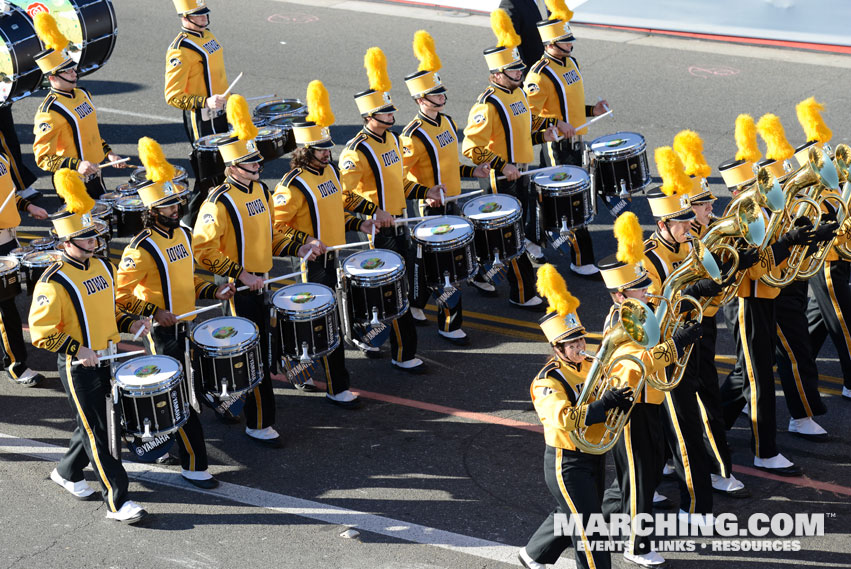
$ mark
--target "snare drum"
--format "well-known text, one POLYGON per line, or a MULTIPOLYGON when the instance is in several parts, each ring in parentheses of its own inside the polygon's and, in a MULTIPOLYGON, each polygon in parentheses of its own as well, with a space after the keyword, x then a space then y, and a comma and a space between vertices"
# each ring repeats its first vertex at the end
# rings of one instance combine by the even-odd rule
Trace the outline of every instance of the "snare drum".
POLYGON ((0 256, 0 301, 11 299, 21 293, 21 288, 19 268, 20 264, 19 260, 13 256, 0 256))
POLYGON ((209 319, 195 326, 190 333, 190 340, 192 344, 191 357, 193 367, 200 378, 201 388, 206 392, 217 396, 222 399, 248 392, 260 383, 264 375, 258 327, 248 319, 240 317, 222 316, 209 319))
POLYGON ((598 195, 626 197, 630 194, 641 191, 649 185, 651 180, 646 153, 646 145, 644 137, 638 133, 628 132, 621 132, 604 136, 594 139, 589 147, 594 159, 593 171, 594 175, 593 189, 598 195))
POLYGON ((111 234, 113 226, 113 212, 112 205, 102 200, 96 200, 95 205, 91 211, 92 218, 105 224, 107 230, 102 234, 104 235, 97 235, 107 240, 111 239, 111 234))
POLYGON ((479 261, 484 264, 493 264, 497 258, 504 263, 516 258, 525 251, 525 245, 522 208, 518 199, 508 194, 495 194, 475 197, 466 203, 462 210, 463 215, 471 221, 475 229, 475 248, 479 261))
POLYGON ((31 20, 21 7, 8 5, 4 10, 0 11, 0 75, 5 78, 0 84, 0 105, 11 103, 32 94, 39 89, 42 74, 35 61, 35 57, 42 49, 31 20))
POLYGON ((300 116, 295 117, 291 116, 281 116, 268 119, 266 124, 270 126, 275 126, 282 129, 282 133, 284 138, 284 154, 289 153, 296 149, 297 145, 292 130, 294 122, 302 121, 306 117, 300 116))
POLYGON ((305 355, 314 360, 329 354, 340 345, 339 320, 335 296, 333 290, 321 284, 313 283, 299 283, 283 287, 274 294, 272 299, 277 315, 279 333, 276 338, 279 344, 280 353, 292 359, 298 359, 305 355))
MULTIPOLYGON (((133 186, 137 186, 143 182, 147 181, 146 174, 146 169, 143 167, 139 167, 134 170, 131 175, 130 182, 133 186)), ((175 171, 175 176, 172 181, 179 184, 187 185, 188 177, 185 169, 178 165, 174 165, 175 171)), ((138 193, 135 189, 133 193, 138 193)))
POLYGON ((134 197, 128 196, 120 198, 116 201, 114 209, 115 213, 117 233, 118 237, 132 237, 144 229, 144 217, 146 210, 145 206, 140 197, 134 197))
POLYGON ((51 235, 44 237, 37 238, 30 241, 30 246, 36 251, 40 251, 51 250, 55 249, 56 240, 53 232, 51 229, 51 235))
POLYGON ((285 152, 285 145, 286 137, 284 131, 281 127, 272 125, 258 126, 258 133, 255 139, 257 149, 261 154, 265 162, 284 156, 285 152))
POLYGON ((193 152, 198 169, 197 174, 200 180, 212 179, 218 176, 223 176, 225 167, 221 156, 218 149, 218 143, 222 140, 230 138, 230 134, 212 134, 197 139, 194 143, 193 152))
POLYGON ((49 251, 35 251, 25 255, 21 261, 22 270, 25 276, 27 288, 27 294, 32 295, 35 285, 45 270, 52 264, 61 259, 61 252, 54 250, 49 251))
POLYGON ((440 287, 448 284, 455 285, 471 279, 479 270, 475 252, 473 223, 461 217, 448 215, 422 221, 415 226, 411 233, 411 238, 421 251, 421 265, 426 285, 440 287))
POLYGON ((567 165, 535 175, 533 179, 533 184, 539 196, 539 218, 541 226, 544 230, 565 231, 586 225, 594 217, 591 202, 591 185, 590 176, 583 168, 567 165))
POLYGON ((109 192, 105 193, 100 196, 99 200, 107 205, 111 208, 113 207, 118 198, 123 196, 117 191, 113 192, 109 192))
POLYGON ((305 117, 308 113, 307 107, 305 103, 297 99, 281 99, 264 102, 258 105, 254 110, 253 115, 256 120, 265 124, 269 124, 269 120, 278 117, 305 117))
POLYGON ((145 441, 162 436, 166 436, 176 431, 188 421, 190 409, 187 386, 184 377, 182 366, 176 359, 165 355, 148 355, 134 358, 118 367, 115 373, 116 384, 122 415, 122 426, 126 434, 142 438, 145 441))
POLYGON ((16 248, 11 250, 9 254, 14 257, 20 262, 24 256, 35 251, 34 247, 28 246, 16 248))
MULTIPOLYGON (((133 181, 121 184, 117 186, 113 195, 117 195, 116 200, 121 197, 130 196, 137 196, 138 194, 137 184, 133 181)), ((100 198, 102 201, 107 194, 105 194, 100 198)))
POLYGON ((399 318, 409 309, 408 290, 404 259, 397 253, 390 250, 376 249, 355 253, 346 258, 342 265, 345 294, 348 300, 345 307, 354 323, 367 324, 375 320, 385 323, 399 318))

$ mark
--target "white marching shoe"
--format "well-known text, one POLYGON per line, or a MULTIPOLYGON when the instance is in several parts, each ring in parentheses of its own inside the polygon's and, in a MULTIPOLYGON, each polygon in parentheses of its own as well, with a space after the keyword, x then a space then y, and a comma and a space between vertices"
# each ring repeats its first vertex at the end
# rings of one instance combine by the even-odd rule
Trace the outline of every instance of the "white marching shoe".
POLYGON ((781 454, 768 458, 754 457, 754 466, 764 471, 783 476, 801 476, 801 469, 781 454))
POLYGON ((524 547, 518 551, 518 558, 522 565, 528 569, 546 569, 546 565, 537 562, 533 560, 524 547))
POLYGON ((423 310, 419 308, 415 307, 410 307, 410 311, 411 315, 416 322, 427 322, 427 318, 423 310))
POLYGON ((644 554, 636 554, 629 550, 624 552, 624 559, 643 567, 658 568, 666 567, 667 563, 663 556, 656 551, 652 550, 644 554))
POLYGON ((818 442, 826 441, 829 437, 828 433, 811 417, 806 417, 799 419, 790 418, 788 430, 791 433, 811 441, 818 442))
POLYGON ((84 500, 93 495, 95 491, 89 485, 85 479, 77 482, 72 482, 61 477, 56 468, 50 473, 50 479, 61 486, 73 496, 80 500, 84 500))
POLYGON ((148 513, 139 505, 129 500, 128 499, 117 512, 108 512, 106 516, 107 518, 116 520, 126 524, 134 524, 142 520, 148 513))
POLYGON ((733 497, 741 498, 748 497, 751 495, 750 491, 745 487, 743 483, 730 474, 730 476, 725 478, 715 474, 710 474, 712 487, 714 491, 733 497))

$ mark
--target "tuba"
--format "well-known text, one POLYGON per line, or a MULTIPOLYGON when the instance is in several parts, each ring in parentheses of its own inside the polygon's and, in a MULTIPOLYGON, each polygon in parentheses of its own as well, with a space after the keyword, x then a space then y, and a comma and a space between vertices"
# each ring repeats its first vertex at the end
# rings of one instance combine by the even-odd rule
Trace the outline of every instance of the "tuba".
MULTIPOLYGON (((851 147, 845 144, 839 144, 835 150, 834 161, 836 166, 839 180, 843 187, 842 195, 845 200, 846 209, 851 208, 851 203, 846 198, 846 194, 849 193, 849 186, 851 186, 851 147)), ((851 262, 851 245, 843 242, 835 245, 834 249, 841 259, 851 262)), ((846 214, 844 225, 848 225, 851 218, 846 214)), ((848 227, 843 227, 842 230, 846 231, 848 227)))
MULTIPOLYGON (((644 349, 657 345, 659 338, 659 327, 651 308, 642 302, 635 299, 628 299, 620 305, 618 322, 604 335, 596 355, 582 354, 594 360, 576 404, 577 407, 599 398, 608 390, 620 387, 620 382, 611 373, 614 366, 620 361, 630 361, 638 367, 641 373, 638 383, 634 388, 636 399, 643 388, 647 377, 646 366, 639 358, 631 354, 623 354, 617 357, 613 356, 618 347, 633 341, 644 349)), ((578 428, 567 433, 570 439, 578 449, 585 453, 599 455, 608 451, 615 445, 629 417, 631 410, 624 412, 617 408, 608 411, 598 440, 596 435, 597 425, 578 428)))

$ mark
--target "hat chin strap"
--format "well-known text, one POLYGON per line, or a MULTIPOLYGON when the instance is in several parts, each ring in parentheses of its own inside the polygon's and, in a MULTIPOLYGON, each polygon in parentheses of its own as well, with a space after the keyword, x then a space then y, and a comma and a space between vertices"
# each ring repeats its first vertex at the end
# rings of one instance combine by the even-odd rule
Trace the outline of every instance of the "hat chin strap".
POLYGON ((75 237, 68 240, 71 243, 80 250, 86 253, 91 254, 93 255, 95 251, 94 249, 90 250, 83 247, 78 243, 75 241, 75 237))
POLYGON ((322 160, 317 157, 315 153, 315 149, 312 147, 308 147, 308 152, 313 160, 320 164, 323 168, 329 165, 331 161, 330 152, 329 155, 328 160, 322 160))
POLYGON ((379 123, 388 127, 391 127, 395 125, 395 118, 391 121, 390 122, 379 119, 378 119, 374 114, 369 117, 379 123))

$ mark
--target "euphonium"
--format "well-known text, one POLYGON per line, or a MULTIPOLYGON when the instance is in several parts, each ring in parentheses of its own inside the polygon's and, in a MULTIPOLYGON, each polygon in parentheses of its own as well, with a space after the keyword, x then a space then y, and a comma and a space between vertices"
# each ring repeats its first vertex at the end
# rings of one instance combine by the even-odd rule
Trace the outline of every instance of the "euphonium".
MULTIPOLYGON (((851 147, 845 144, 841 144, 836 147, 834 158, 840 183, 844 185, 842 195, 845 196, 851 185, 851 147)), ((841 259, 848 261, 851 260, 851 246, 846 243, 836 244, 834 249, 841 259)), ((851 208, 851 203, 846 199, 845 203, 846 209, 851 208)), ((851 220, 850 216, 846 216, 845 225, 847 226, 851 220)), ((847 231, 849 227, 843 227, 841 231, 847 231)))
MULTIPOLYGON (((613 356, 618 347, 630 342, 634 342, 645 349, 655 346, 659 339, 659 328, 652 309, 642 302, 635 299, 627 299, 620 306, 618 322, 603 337, 596 355, 585 354, 594 360, 576 404, 577 407, 590 402, 592 398, 599 399, 606 390, 622 387, 614 376, 610 372, 619 361, 631 361, 637 366, 641 373, 638 383, 633 388, 636 401, 643 388, 647 377, 646 367, 638 357, 630 354, 623 354, 617 357, 613 356)), ((589 435, 596 439, 597 425, 577 428, 568 433, 570 439, 579 450, 586 453, 599 455, 608 451, 615 445, 630 415, 632 408, 626 412, 616 408, 607 412, 599 440, 589 440, 589 435)))

